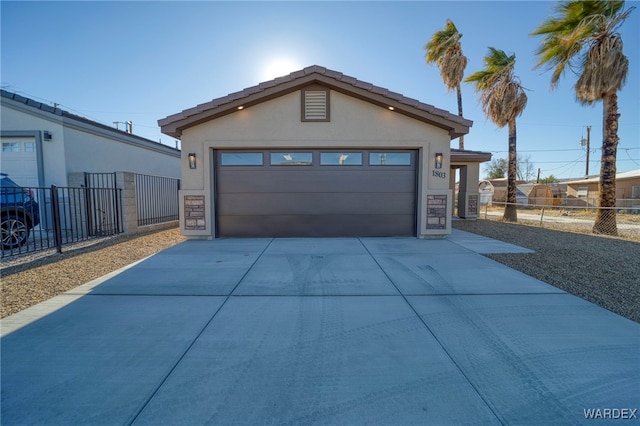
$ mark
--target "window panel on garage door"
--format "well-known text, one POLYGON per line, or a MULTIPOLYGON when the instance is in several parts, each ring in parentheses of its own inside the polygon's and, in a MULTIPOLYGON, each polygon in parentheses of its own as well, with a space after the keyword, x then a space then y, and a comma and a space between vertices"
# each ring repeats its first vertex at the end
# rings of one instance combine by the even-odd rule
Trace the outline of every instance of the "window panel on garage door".
POLYGON ((263 165, 263 154, 260 152, 227 152, 220 154, 219 163, 223 166, 259 166, 263 165))
POLYGON ((282 165, 291 166, 309 166, 313 164, 313 152, 270 152, 270 164, 273 166, 278 166, 282 165))
POLYGON ((332 150, 309 150, 305 152, 297 151, 287 159, 281 151, 264 151, 265 158, 270 158, 270 165, 247 167, 231 166, 223 161, 227 153, 223 151, 216 151, 216 217, 219 237, 285 237, 308 236, 415 236, 416 182, 415 151, 387 152, 391 155, 402 154, 399 158, 409 157, 408 165, 390 165, 386 167, 374 167, 362 162, 370 157, 368 151, 332 150), (353 167, 343 167, 349 163, 353 167))
POLYGON ((403 152, 371 152, 369 155, 369 165, 394 166, 407 166, 411 165, 412 161, 412 157, 411 153, 403 152))
POLYGON ((360 166, 363 164, 362 161, 362 152, 321 152, 320 155, 320 165, 326 166, 331 165, 360 166))

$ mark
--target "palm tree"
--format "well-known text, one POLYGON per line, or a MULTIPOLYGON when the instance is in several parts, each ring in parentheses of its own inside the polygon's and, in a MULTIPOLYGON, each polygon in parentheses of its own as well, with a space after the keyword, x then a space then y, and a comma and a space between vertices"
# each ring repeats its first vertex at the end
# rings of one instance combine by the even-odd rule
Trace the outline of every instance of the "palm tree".
MULTIPOLYGON (((438 66, 442 78, 449 91, 457 90, 458 116, 463 117, 461 85, 467 63, 467 58, 463 55, 460 42, 462 36, 449 18, 446 23, 445 28, 434 33, 430 41, 426 44, 424 48, 426 52, 425 57, 428 64, 434 63, 438 66)), ((464 136, 459 136, 459 149, 464 150, 464 136)))
POLYGON ((578 101, 583 104, 591 104, 599 100, 603 100, 603 138, 599 190, 599 208, 592 232, 600 234, 617 235, 616 214, 615 210, 616 198, 615 193, 616 157, 619 138, 617 133, 619 116, 617 100, 617 92, 625 83, 628 72, 628 59, 623 53, 622 39, 617 30, 634 8, 624 9, 624 1, 594 0, 572 0, 559 3, 556 7, 557 16, 547 19, 531 35, 544 37, 537 53, 539 61, 536 67, 546 66, 553 70, 550 87, 554 88, 567 67, 578 75, 575 90, 578 101))
POLYGON ((515 60, 515 54, 509 56, 504 51, 490 47, 488 55, 484 57, 485 68, 469 76, 465 81, 475 83, 475 90, 480 93, 480 100, 483 110, 489 119, 501 128, 508 124, 508 162, 507 185, 507 201, 503 217, 506 222, 517 222, 516 195, 517 153, 516 146, 516 117, 521 115, 527 105, 527 97, 519 80, 514 74, 515 60))

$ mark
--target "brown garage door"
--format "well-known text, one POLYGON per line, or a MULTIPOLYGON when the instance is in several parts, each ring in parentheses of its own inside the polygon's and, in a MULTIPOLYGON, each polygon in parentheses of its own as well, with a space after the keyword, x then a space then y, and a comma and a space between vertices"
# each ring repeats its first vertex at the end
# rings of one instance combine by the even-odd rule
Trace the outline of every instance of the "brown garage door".
POLYGON ((416 201, 417 195, 416 150, 307 150, 285 151, 281 150, 215 151, 216 171, 216 216, 218 237, 336 237, 359 236, 414 236, 416 232, 416 201))

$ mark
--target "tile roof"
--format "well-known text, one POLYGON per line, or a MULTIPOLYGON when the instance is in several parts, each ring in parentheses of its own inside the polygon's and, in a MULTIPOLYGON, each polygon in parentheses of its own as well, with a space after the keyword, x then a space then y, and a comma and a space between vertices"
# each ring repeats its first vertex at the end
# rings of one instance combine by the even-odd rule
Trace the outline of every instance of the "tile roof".
POLYGON ((372 84, 317 65, 313 65, 285 76, 280 77, 210 101, 158 120, 163 133, 180 138, 181 130, 235 111, 236 106, 259 103, 289 93, 313 82, 324 84, 335 90, 384 106, 393 106, 397 112, 404 113, 412 117, 449 130, 451 137, 454 138, 467 133, 472 121, 420 101, 372 84))

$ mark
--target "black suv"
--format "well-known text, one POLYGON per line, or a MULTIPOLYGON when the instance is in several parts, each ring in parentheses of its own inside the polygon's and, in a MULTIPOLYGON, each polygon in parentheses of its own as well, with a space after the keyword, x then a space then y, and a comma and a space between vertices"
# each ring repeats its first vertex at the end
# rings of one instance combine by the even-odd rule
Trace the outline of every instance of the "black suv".
POLYGON ((0 173, 1 232, 3 249, 11 249, 16 248, 24 244, 28 239, 30 230, 40 223, 39 207, 34 198, 33 191, 19 186, 4 173, 0 173))

